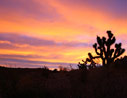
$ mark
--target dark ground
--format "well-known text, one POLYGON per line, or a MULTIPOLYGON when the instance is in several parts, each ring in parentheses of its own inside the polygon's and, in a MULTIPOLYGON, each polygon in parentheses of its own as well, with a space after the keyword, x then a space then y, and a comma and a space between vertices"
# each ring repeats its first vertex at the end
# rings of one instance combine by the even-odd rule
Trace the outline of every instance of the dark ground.
MULTIPOLYGON (((55 71, 51 71, 47 69, 27 69, 9 68, 5 68, 1 67, 0 70, 0 98, 127 98, 127 69, 126 67, 120 68, 122 67, 104 68, 106 67, 95 68, 88 71, 76 70, 68 71, 70 72, 65 71, 61 71, 59 72, 55 71)), ((118 62, 117 65, 119 64, 118 62)))

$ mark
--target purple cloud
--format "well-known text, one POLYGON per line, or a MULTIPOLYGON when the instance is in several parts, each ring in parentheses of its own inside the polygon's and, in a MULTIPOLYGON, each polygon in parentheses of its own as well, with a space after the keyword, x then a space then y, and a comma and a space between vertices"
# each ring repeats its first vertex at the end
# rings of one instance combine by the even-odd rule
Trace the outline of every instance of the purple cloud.
MULTIPOLYGON (((34 61, 23 59, 19 59, 5 58, 0 57, 0 65, 7 65, 9 67, 18 67, 31 68, 35 68, 39 67, 40 68, 44 66, 46 66, 50 68, 59 68, 57 67, 61 65, 62 66, 69 67, 70 64, 69 63, 65 63, 61 62, 62 63, 58 62, 53 62, 39 61, 34 61)), ((75 63, 70 63, 75 67, 77 64, 75 63)))
POLYGON ((58 47, 62 46, 69 47, 91 47, 92 44, 90 43, 76 42, 56 42, 53 40, 39 39, 37 38, 24 35, 13 34, 7 33, 0 33, 0 40, 3 41, 7 41, 11 42, 11 44, 9 44, 5 43, 7 44, 1 43, 1 47, 0 45, 1 49, 3 47, 9 48, 8 47, 14 47, 13 43, 14 44, 22 44, 20 45, 24 44, 27 44, 33 46, 51 46, 58 47), (11 45, 12 43, 12 46, 11 45))
POLYGON ((40 58, 47 59, 57 59, 62 57, 64 55, 56 54, 52 54, 48 56, 43 56, 38 54, 38 55, 33 54, 35 55, 30 54, 32 55, 27 55, 19 54, 21 55, 15 54, 0 54, 0 58, 11 58, 16 59, 14 58, 19 59, 36 59, 34 58, 39 59, 37 58, 42 59, 40 58))

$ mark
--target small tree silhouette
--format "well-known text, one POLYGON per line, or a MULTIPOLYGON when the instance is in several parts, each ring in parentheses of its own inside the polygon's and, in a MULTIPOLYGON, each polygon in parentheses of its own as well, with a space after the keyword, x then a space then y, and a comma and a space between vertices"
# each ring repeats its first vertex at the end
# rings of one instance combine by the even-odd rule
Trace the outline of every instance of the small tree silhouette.
POLYGON ((122 49, 121 46, 122 44, 121 43, 117 44, 115 44, 115 49, 111 49, 111 46, 115 43, 116 39, 113 35, 111 31, 107 31, 108 37, 108 39, 104 38, 106 37, 99 38, 101 37, 97 36, 97 43, 94 44, 93 47, 94 48, 96 53, 102 60, 103 65, 106 66, 104 65, 108 65, 113 62, 115 62, 113 61, 125 52, 125 49, 122 49))

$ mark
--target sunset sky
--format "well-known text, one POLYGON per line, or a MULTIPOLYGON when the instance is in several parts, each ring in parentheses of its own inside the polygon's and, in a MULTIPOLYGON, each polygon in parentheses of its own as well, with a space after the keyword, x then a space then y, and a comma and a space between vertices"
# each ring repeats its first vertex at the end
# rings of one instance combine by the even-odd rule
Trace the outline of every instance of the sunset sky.
MULTIPOLYGON (((103 36, 107 36, 106 33, 107 30, 111 30, 116 37, 117 42, 122 42, 122 47, 127 50, 127 0, 0 0, 0 65, 4 66, 13 67, 40 67, 45 65, 51 68, 56 68, 61 65, 62 66, 67 66, 71 63, 74 67, 78 62, 87 57, 88 52, 92 52, 94 55, 94 50, 92 46, 96 41, 96 35, 103 36)), ((123 54, 126 55, 127 51, 123 54)))

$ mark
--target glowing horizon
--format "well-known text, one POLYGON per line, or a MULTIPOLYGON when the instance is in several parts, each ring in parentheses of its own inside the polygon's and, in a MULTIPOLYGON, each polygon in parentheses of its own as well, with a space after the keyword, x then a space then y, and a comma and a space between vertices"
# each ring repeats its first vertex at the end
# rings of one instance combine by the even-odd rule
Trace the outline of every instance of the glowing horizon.
MULTIPOLYGON (((67 66, 70 64, 74 65, 83 59, 87 58, 87 53, 90 52, 94 53, 92 46, 96 41, 96 35, 103 36, 107 36, 106 33, 107 30, 111 30, 116 37, 116 42, 121 42, 123 48, 127 49, 127 38, 126 40, 127 34, 127 1, 125 0, 67 0, 17 0, 0 0, 0 40, 0 65, 5 65, 11 66, 15 65, 18 67, 40 67, 44 65, 48 66, 50 68, 56 68, 60 65, 67 66)), ((126 55, 127 51, 123 54, 126 55)))

